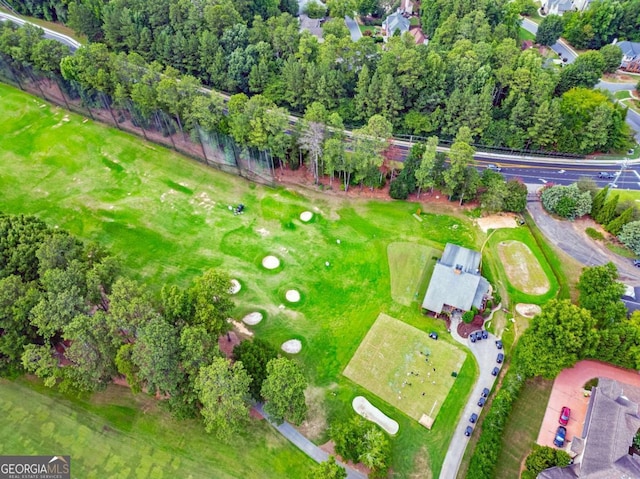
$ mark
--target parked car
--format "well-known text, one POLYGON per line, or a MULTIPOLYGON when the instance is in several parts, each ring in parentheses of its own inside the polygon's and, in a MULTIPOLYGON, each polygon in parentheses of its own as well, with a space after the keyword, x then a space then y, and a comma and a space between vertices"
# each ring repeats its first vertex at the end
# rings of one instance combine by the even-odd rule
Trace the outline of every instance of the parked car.
POLYGON ((490 393, 490 390, 488 388, 484 388, 482 392, 482 397, 487 398, 490 393))
POLYGON ((502 363, 504 360, 504 355, 503 353, 499 353, 497 356, 497 360, 496 358, 497 363, 502 363))
POLYGON ((476 413, 472 413, 472 414, 469 419, 469 422, 473 423, 477 423, 476 422, 478 418, 478 415, 476 413))
POLYGON ((501 172, 502 170, 502 169, 499 165, 493 164, 488 164, 486 168, 497 172, 501 172))
POLYGON ((469 338, 473 344, 474 343, 476 342, 476 337, 475 332, 469 335, 469 338))
POLYGON ((499 369, 498 367, 494 367, 491 373, 493 376, 497 376, 499 373, 499 369))
POLYGON ((501 340, 496 340, 495 344, 496 344, 497 349, 503 349, 503 344, 501 340))
POLYGON ((559 416, 559 421, 560 425, 565 426, 568 424, 570 417, 571 411, 569 407, 564 406, 561 411, 560 418, 559 416))
POLYGON ((598 175, 598 178, 607 179, 613 179, 616 177, 615 173, 601 171, 598 175))
POLYGON ((484 330, 483 329, 481 333, 482 339, 488 339, 488 331, 484 330))
POLYGON ((559 447, 563 447, 566 437, 566 428, 563 426, 559 426, 557 430, 556 435, 553 442, 555 446, 559 447))
POLYGON ((439 339, 438 338, 438 334, 435 332, 430 332, 429 337, 435 340, 439 339))
POLYGON ((477 340, 481 340, 483 339, 482 335, 480 331, 476 331, 475 334, 476 334, 476 338, 477 340))
POLYGON ((477 404, 479 407, 483 407, 485 405, 486 399, 485 397, 481 397, 478 402, 477 404))
POLYGON ((640 259, 637 259, 633 260, 633 265, 636 267, 640 267, 640 259))
POLYGON ((473 428, 471 426, 467 426, 465 430, 465 436, 470 437, 473 431, 473 428))

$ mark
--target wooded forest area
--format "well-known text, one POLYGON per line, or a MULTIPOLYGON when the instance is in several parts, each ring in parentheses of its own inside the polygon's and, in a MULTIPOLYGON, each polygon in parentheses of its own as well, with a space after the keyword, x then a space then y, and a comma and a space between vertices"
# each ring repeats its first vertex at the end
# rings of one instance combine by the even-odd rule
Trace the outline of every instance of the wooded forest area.
MULTIPOLYGON (((424 1, 422 25, 431 38, 429 45, 416 45, 411 37, 393 37, 382 49, 367 35, 353 43, 341 18, 331 19, 323 23, 324 43, 305 31, 299 33, 296 2, 253 2, 160 0, 153 2, 141 0, 82 1, 12 2, 24 13, 62 21, 94 42, 64 62, 63 76, 79 81, 84 88, 108 93, 116 101, 128 98, 146 108, 159 104, 173 115, 188 109, 193 101, 186 90, 196 91, 201 84, 232 94, 262 95, 266 101, 300 116, 315 102, 346 126, 358 127, 366 124, 373 115, 382 115, 391 125, 395 134, 437 135, 441 140, 452 140, 463 125, 470 129, 473 142, 489 146, 546 150, 581 154, 627 148, 630 130, 624 122, 625 110, 604 92, 574 93, 573 88, 593 88, 605 67, 589 58, 563 69, 548 63, 536 49, 521 50, 518 38, 520 20, 517 5, 505 1, 424 1), (160 85, 160 73, 188 85, 165 95, 160 85), (148 92, 134 91, 134 86, 144 83, 148 92)), ((10 52, 17 46, 5 28, 0 51, 22 62, 25 58, 10 52)), ((283 158, 282 144, 270 145, 275 156, 283 158)), ((213 121, 210 127, 225 130, 225 122, 213 121)), ((638 1, 621 2, 633 11, 638 1)))

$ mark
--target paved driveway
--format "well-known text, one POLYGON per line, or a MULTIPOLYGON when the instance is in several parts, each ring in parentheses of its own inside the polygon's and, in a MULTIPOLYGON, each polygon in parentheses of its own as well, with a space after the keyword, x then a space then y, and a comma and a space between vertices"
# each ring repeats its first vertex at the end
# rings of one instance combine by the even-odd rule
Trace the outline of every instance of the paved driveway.
MULTIPOLYGON (((573 63, 577 57, 577 53, 568 45, 562 40, 559 40, 558 42, 551 46, 551 49, 558 53, 561 58, 566 58, 568 63, 573 63)), ((534 22, 526 18, 523 18, 521 26, 526 30, 531 33, 536 34, 538 29, 538 25, 534 22)))
POLYGON ((604 377, 640 387, 640 375, 635 371, 620 368, 596 361, 586 360, 579 362, 572 368, 563 370, 555 379, 541 428, 536 442, 540 445, 554 447, 553 442, 557 428, 559 424, 558 420, 561 408, 565 406, 571 408, 571 417, 567 427, 567 442, 575 436, 581 436, 590 397, 585 397, 583 393, 583 387, 591 378, 604 377))
POLYGON ((494 367, 502 365, 495 363, 498 352, 495 343, 496 337, 490 333, 488 339, 473 343, 468 339, 460 337, 457 333, 458 320, 451 319, 451 334, 455 340, 468 347, 476 359, 480 372, 478 380, 474 387, 457 426, 448 449, 439 477, 441 479, 455 479, 469 439, 463 433, 469 424, 469 418, 474 411, 479 416, 483 408, 476 405, 484 388, 492 390, 496 377, 492 376, 491 372, 494 367))
POLYGON ((345 23, 350 32, 351 40, 354 42, 358 41, 362 36, 361 31, 356 21, 349 16, 345 16, 345 23))

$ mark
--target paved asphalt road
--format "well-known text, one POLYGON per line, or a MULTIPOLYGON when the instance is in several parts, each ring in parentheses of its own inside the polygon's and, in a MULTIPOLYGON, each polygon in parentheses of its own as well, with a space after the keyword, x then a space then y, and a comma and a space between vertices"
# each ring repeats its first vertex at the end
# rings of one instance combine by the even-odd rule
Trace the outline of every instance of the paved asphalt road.
MULTIPOLYGON (((70 37, 40 26, 44 30, 45 34, 44 33, 45 38, 53 39, 68 46, 73 53, 77 49, 82 45, 70 37)), ((17 24, 22 25, 26 23, 30 23, 20 18, 6 13, 0 12, 0 21, 11 21, 17 24)))
POLYGON ((352 42, 353 41, 358 41, 362 36, 361 30, 360 29, 356 21, 350 17, 349 16, 345 16, 345 23, 350 32, 352 42))
POLYGON ((476 405, 484 388, 492 389, 496 378, 490 373, 495 366, 503 366, 495 361, 499 352, 495 345, 496 337, 490 333, 488 339, 473 343, 468 339, 460 337, 457 332, 459 317, 457 321, 452 320, 451 327, 451 334, 455 340, 469 348, 476 360, 480 370, 480 374, 468 400, 450 443, 440 472, 439 479, 456 479, 459 467, 469 440, 465 433, 466 426, 471 426, 475 428, 475 424, 470 424, 469 419, 472 413, 480 415, 482 408, 476 405))
MULTIPOLYGON (((558 54, 561 59, 567 59, 566 63, 573 63, 577 57, 577 53, 568 45, 562 40, 558 40, 560 41, 550 47, 558 54)), ((523 18, 521 26, 526 30, 531 33, 536 34, 538 29, 538 25, 534 22, 526 18, 523 18)))

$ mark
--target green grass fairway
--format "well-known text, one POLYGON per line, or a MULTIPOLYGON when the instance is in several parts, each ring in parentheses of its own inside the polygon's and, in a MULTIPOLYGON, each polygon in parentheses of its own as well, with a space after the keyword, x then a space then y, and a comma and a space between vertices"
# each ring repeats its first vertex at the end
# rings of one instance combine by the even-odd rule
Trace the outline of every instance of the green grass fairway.
POLYGON ((536 258, 532 253, 528 246, 519 241, 503 241, 498 244, 498 253, 510 283, 517 289, 525 293, 535 295, 541 295, 547 293, 550 287, 549 281, 536 258))
MULTIPOLYGON (((164 284, 186 285, 207 268, 220 268, 242 282, 242 290, 233 298, 237 306, 233 316, 238 320, 251 311, 262 311, 265 320, 250 329, 260 338, 279 348, 286 339, 300 338, 303 348, 296 358, 303 367, 311 385, 321 390, 319 402, 326 404, 328 423, 349 414, 354 393, 367 395, 341 374, 379 313, 384 311, 423 330, 444 330, 443 323, 422 315, 418 308, 408 308, 393 302, 387 253, 390 242, 423 244, 440 250, 447 241, 479 248, 476 232, 467 217, 446 205, 436 205, 421 214, 422 223, 412 216, 419 205, 402 202, 356 200, 336 194, 301 193, 283 188, 269 189, 207 167, 171 151, 42 102, 11 87, 0 85, 0 211, 16 214, 33 214, 88 241, 96 241, 120 257, 126 273, 139 279, 157 293, 164 284), (270 272, 261 265, 265 255, 277 255, 282 266, 270 272), (287 289, 299 289, 302 299, 298 304, 286 303, 284 296, 287 289), (247 206, 244 215, 234 216, 227 207, 242 202, 247 206), (299 220, 300 213, 307 210, 316 214, 308 225, 299 220)), ((414 459, 420 450, 427 457, 432 476, 437 477, 460 410, 477 374, 473 361, 468 361, 440 412, 436 426, 430 432, 385 403, 378 407, 402 418, 401 429, 394 441, 393 471, 400 477, 409 477, 414 471, 414 459)), ((255 457, 263 456, 266 469, 271 457, 282 452, 279 441, 267 446, 262 432, 253 430, 257 438, 255 457)), ((230 466, 211 467, 208 474, 193 477, 223 477, 230 466)), ((88 445, 77 457, 89 463, 96 451, 88 445)), ((207 447, 224 450, 226 446, 209 436, 207 447)), ((445 349, 444 340, 429 347, 445 349)), ((319 429, 326 440, 326 423, 319 429)))
POLYGON ((86 479, 107 477, 125 479, 222 478, 304 478, 313 462, 263 421, 255 423, 242 434, 227 444, 211 444, 211 436, 205 433, 202 426, 194 421, 175 421, 157 407, 157 402, 145 395, 133 397, 127 389, 112 385, 104 393, 95 394, 90 401, 59 395, 47 389, 43 395, 24 380, 13 382, 0 379, 0 409, 3 419, 0 429, 0 455, 41 455, 67 454, 71 456, 73 477, 86 479))
POLYGON ((344 375, 377 395, 417 421, 424 413, 435 419, 455 380, 451 375, 452 371, 459 372, 465 359, 465 354, 442 340, 434 341, 426 333, 384 314, 380 314, 344 371, 344 375))
POLYGON ((411 243, 395 242, 388 245, 387 250, 390 271, 391 293, 392 300, 409 307, 413 301, 420 301, 420 295, 425 293, 427 283, 424 278, 432 272, 435 262, 432 257, 441 255, 435 249, 422 245, 411 243))

